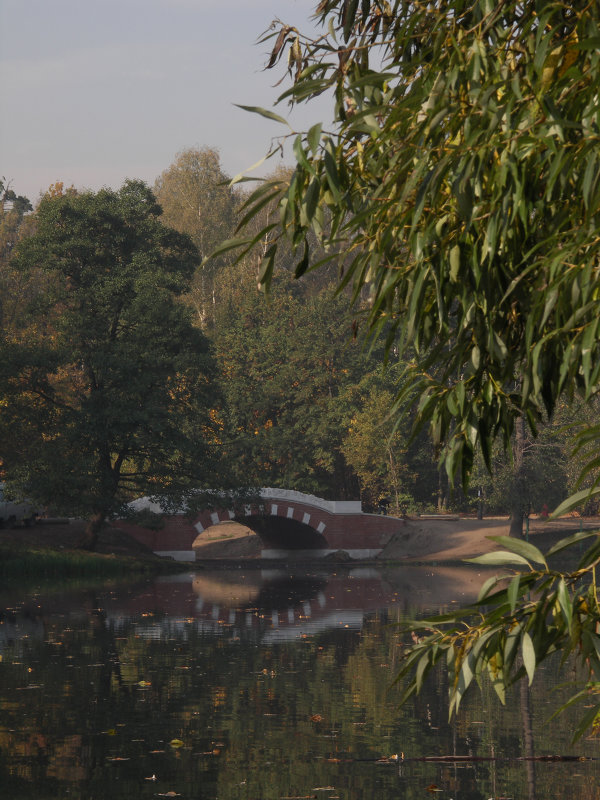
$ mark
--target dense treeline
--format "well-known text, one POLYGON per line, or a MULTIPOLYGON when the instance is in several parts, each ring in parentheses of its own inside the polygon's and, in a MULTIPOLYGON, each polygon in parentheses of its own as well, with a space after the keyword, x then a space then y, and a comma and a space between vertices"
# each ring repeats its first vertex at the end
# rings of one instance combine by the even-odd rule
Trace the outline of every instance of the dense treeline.
MULTIPOLYGON (((449 486, 445 470, 438 465, 438 455, 425 434, 410 439, 412 407, 391 415, 405 364, 389 353, 385 370, 383 341, 366 342, 362 336, 362 319, 368 312, 368 296, 350 308, 349 296, 335 294, 340 275, 333 265, 305 274, 300 282, 292 279, 298 262, 284 242, 280 241, 266 302, 259 281, 262 260, 269 247, 268 235, 259 249, 232 266, 227 253, 210 260, 198 272, 190 297, 200 324, 214 344, 226 409, 223 419, 223 443, 230 470, 254 485, 272 484, 334 497, 360 497, 371 508, 388 501, 393 508, 476 510, 482 501, 488 513, 509 513, 511 494, 520 493, 523 513, 551 508, 575 487, 578 471, 570 456, 573 426, 588 424, 597 414, 592 406, 561 404, 535 440, 524 432, 515 454, 497 448, 492 476, 481 462, 476 463, 469 496, 449 486)), ((204 255, 223 238, 232 237, 244 212, 245 195, 229 186, 216 151, 207 148, 183 151, 157 181, 155 189, 169 223, 191 235, 204 255)), ((250 233, 278 223, 279 210, 268 200, 252 219, 250 233)), ((312 240, 313 261, 319 258, 319 243, 312 240)), ((290 178, 284 169, 274 175, 274 180, 290 178)))
MULTIPOLYGON (((122 230, 154 226, 152 236, 170 236, 168 248, 177 243, 181 258, 176 286, 165 287, 174 310, 166 314, 167 295, 157 296, 156 254, 149 270, 147 245, 132 271, 153 290, 146 297, 137 287, 139 319, 146 317, 143 337, 128 355, 127 375, 133 375, 131 360, 145 363, 136 380, 116 378, 116 394, 104 398, 122 416, 135 405, 136 392, 149 393, 147 378, 157 366, 156 342, 166 336, 180 341, 155 378, 180 385, 177 404, 162 397, 159 426, 143 413, 136 420, 163 443, 153 452, 143 436, 136 468, 131 419, 119 433, 114 414, 99 413, 98 426, 111 427, 115 436, 92 441, 81 432, 90 428, 94 392, 81 389, 95 364, 75 370, 73 358, 84 360, 85 346, 99 351, 100 339, 87 339, 78 353, 60 357, 55 346, 60 329, 73 337, 73 321, 65 328, 64 310, 74 291, 72 270, 48 268, 62 243, 52 240, 51 226, 75 223, 59 216, 86 204, 102 217, 107 197, 52 185, 33 213, 27 201, 4 188, 0 210, 0 304, 3 338, 5 383, 5 421, 16 435, 8 436, 5 423, 4 468, 10 483, 43 496, 50 486, 57 507, 77 506, 105 517, 115 505, 149 484, 134 480, 133 473, 146 475, 158 491, 183 482, 172 477, 179 469, 200 486, 278 486, 333 498, 362 499, 367 509, 390 508, 394 513, 427 509, 507 513, 517 479, 525 513, 551 507, 574 487, 577 473, 568 453, 571 429, 595 416, 594 408, 561 405, 536 440, 521 440, 519 470, 512 454, 497 450, 493 477, 481 463, 476 465, 469 497, 451 487, 426 434, 410 438, 412 407, 391 416, 405 364, 391 352, 384 368, 384 343, 362 337, 362 316, 368 309, 368 298, 351 305, 348 297, 335 291, 340 278, 335 266, 294 279, 295 262, 290 251, 280 247, 267 297, 259 281, 259 258, 255 252, 234 265, 226 253, 201 265, 201 260, 233 234, 243 214, 244 193, 232 187, 214 149, 192 149, 181 152, 155 182, 156 211, 122 230), (86 490, 81 475, 94 472, 94 463, 82 466, 81 447, 91 449, 98 461, 103 446, 111 466, 96 472, 96 488, 86 490), (78 419, 65 409, 76 394, 88 408, 78 419), (196 371, 171 359, 193 349, 196 371), (176 430, 185 434, 174 438, 167 469, 165 439, 176 430), (42 490, 31 478, 36 469, 47 475, 42 490), (115 461, 127 479, 115 489, 115 461), (29 360, 13 356, 16 345, 27 348, 29 360), (193 335, 177 311, 178 307, 198 332, 193 335), (71 475, 59 491, 56 476, 71 475), (188 402, 192 385, 197 393, 194 403, 188 402), (43 383, 40 361, 47 360, 43 383)), ((67 247, 85 247, 96 279, 100 268, 107 274, 100 284, 82 282, 79 305, 71 309, 80 328, 88 328, 105 300, 108 317, 121 312, 106 298, 129 292, 122 256, 116 249, 99 256, 101 232, 85 217, 67 247)), ((153 205, 152 194, 136 183, 137 189, 121 190, 121 201, 153 205)), ((278 220, 268 201, 252 224, 258 229, 278 220)), ((115 350, 114 359, 125 358, 125 350, 115 350)))

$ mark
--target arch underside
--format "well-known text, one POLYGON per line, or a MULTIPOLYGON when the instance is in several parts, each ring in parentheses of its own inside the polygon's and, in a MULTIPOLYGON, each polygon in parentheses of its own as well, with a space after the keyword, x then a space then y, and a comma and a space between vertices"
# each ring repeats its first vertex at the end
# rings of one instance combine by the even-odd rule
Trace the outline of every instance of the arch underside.
POLYGON ((328 545, 325 537, 311 526, 297 520, 286 517, 274 516, 266 515, 236 516, 232 520, 249 528, 260 536, 266 547, 279 550, 307 550, 326 549, 328 545))

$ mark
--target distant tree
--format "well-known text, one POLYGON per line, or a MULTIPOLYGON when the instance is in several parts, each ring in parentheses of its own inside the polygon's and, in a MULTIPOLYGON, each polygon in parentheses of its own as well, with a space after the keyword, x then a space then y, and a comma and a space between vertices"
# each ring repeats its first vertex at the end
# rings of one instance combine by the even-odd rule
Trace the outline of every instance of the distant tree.
POLYGON ((232 471, 252 485, 271 485, 313 493, 335 499, 358 496, 358 482, 343 453, 342 442, 350 424, 353 408, 349 390, 357 384, 373 362, 361 342, 352 340, 352 318, 343 299, 332 299, 330 291, 303 293, 301 286, 283 272, 275 282, 268 303, 256 287, 256 279, 251 273, 229 287, 231 294, 218 305, 216 323, 211 333, 219 366, 226 409, 226 431, 223 435, 225 455, 232 471))
POLYGON ((21 215, 33 210, 31 203, 28 198, 22 195, 18 195, 11 188, 5 177, 0 178, 0 206, 3 213, 7 210, 7 206, 21 215))
POLYGON ((532 513, 539 513, 543 508, 552 509, 567 497, 569 486, 568 476, 569 462, 569 452, 572 448, 572 431, 566 428, 564 415, 557 412, 551 420, 540 424, 537 438, 526 431, 521 444, 522 457, 517 472, 512 455, 499 446, 494 447, 492 458, 492 474, 487 470, 481 458, 476 459, 473 474, 473 487, 481 489, 486 509, 492 513, 519 515, 517 522, 520 528, 522 520, 532 513), (515 496, 520 504, 516 509, 515 496))
MULTIPOLYGON (((235 212, 238 201, 236 193, 229 184, 230 177, 222 170, 218 151, 209 147, 184 149, 177 154, 174 161, 155 181, 155 193, 163 211, 162 221, 173 228, 190 236, 203 258, 232 234, 235 222, 235 212)), ((223 260, 214 260, 208 268, 197 272, 193 282, 191 295, 194 305, 202 323, 209 321, 209 310, 214 302, 214 285, 223 260)))
POLYGON ((20 492, 60 512, 89 516, 86 545, 92 549, 104 520, 138 494, 159 494, 174 497, 214 479, 214 432, 210 414, 214 391, 211 381, 213 366, 206 338, 191 322, 190 312, 179 299, 188 288, 199 256, 189 237, 164 226, 159 220, 161 209, 151 191, 141 182, 129 181, 117 192, 46 195, 37 209, 35 233, 20 243, 12 267, 24 275, 40 270, 46 277, 48 289, 29 304, 30 323, 13 343, 6 379, 6 400, 0 422, 3 429, 2 463, 10 484, 20 492))
POLYGON ((409 434, 408 414, 403 424, 390 412, 397 390, 395 383, 397 379, 390 371, 384 373, 379 369, 373 369, 361 378, 359 385, 348 388, 348 404, 354 409, 342 444, 342 452, 348 463, 357 474, 361 490, 361 498, 367 507, 378 507, 383 500, 396 515, 415 503, 410 491, 414 478, 407 459, 409 434))
POLYGON ((18 241, 32 231, 34 223, 33 215, 27 213, 33 210, 30 202, 25 196, 15 194, 3 177, 0 181, 0 330, 4 335, 18 324, 19 311, 22 307, 24 299, 30 294, 30 286, 10 268, 10 260, 18 241))

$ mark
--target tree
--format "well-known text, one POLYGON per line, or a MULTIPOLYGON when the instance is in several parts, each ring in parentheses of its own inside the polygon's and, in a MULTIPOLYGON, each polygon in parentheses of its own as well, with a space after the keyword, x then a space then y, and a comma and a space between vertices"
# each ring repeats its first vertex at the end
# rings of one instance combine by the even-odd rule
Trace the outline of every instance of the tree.
POLYGON ((10 259, 16 245, 21 238, 31 232, 32 215, 27 214, 32 210, 31 202, 25 197, 16 194, 3 177, 0 181, 0 325, 5 332, 13 328, 16 323, 18 312, 29 289, 10 267, 10 259))
POLYGON ((411 472, 407 459, 407 420, 401 426, 390 415, 396 389, 389 371, 383 375, 381 369, 366 374, 357 386, 349 390, 348 406, 355 408, 342 445, 344 456, 359 478, 363 507, 378 508, 382 502, 391 506, 394 514, 398 515, 414 502, 409 490, 415 476, 411 472))
MULTIPOLYGON (((264 180, 245 204, 249 215, 268 199, 279 203, 282 231, 263 230, 272 240, 264 256, 260 281, 269 281, 279 238, 287 237, 298 250, 297 276, 311 267, 309 233, 316 231, 329 252, 324 261, 340 259, 345 266, 340 286, 353 285, 355 299, 369 292, 368 327, 388 332, 388 345, 413 350, 405 391, 421 393, 416 426, 428 426, 435 444, 446 444, 445 465, 451 478, 460 472, 466 485, 478 446, 488 467, 496 437, 508 448, 516 428, 526 422, 534 434, 544 411, 551 416, 560 397, 580 392, 586 401, 598 391, 600 376, 600 322, 596 310, 600 287, 600 131, 597 99, 600 88, 600 5, 553 1, 436 0, 426 4, 392 0, 320 0, 315 15, 324 32, 311 38, 284 24, 273 26, 262 40, 274 40, 269 69, 287 55, 290 84, 279 98, 297 104, 327 93, 332 97, 333 127, 328 132, 320 123, 294 138, 296 170, 286 186, 264 180)), ((436 624, 436 632, 411 652, 408 667, 417 671, 411 690, 419 689, 424 675, 442 656, 448 660, 455 708, 471 678, 488 670, 500 695, 504 687, 526 672, 531 679, 537 663, 553 650, 578 651, 593 675, 600 675, 597 597, 576 584, 600 562, 596 543, 571 574, 550 571, 542 555, 525 542, 510 539, 505 562, 530 570, 493 594, 487 585, 472 616, 436 624)), ((262 238, 243 236, 221 247, 251 248, 262 238)), ((257 112, 285 124, 284 118, 259 108, 257 112)), ((585 445, 600 432, 597 426, 580 441, 585 445)), ((581 695, 588 698, 599 686, 594 684, 581 695)), ((590 496, 587 488, 572 503, 590 496)), ((583 718, 592 721, 597 708, 583 718)))
POLYGON ((229 297, 222 296, 216 310, 216 322, 211 334, 220 370, 225 407, 224 456, 240 483, 295 489, 334 499, 357 497, 357 481, 343 454, 342 442, 350 422, 351 406, 348 394, 370 364, 362 343, 351 340, 351 319, 344 299, 332 299, 330 291, 305 292, 282 271, 274 283, 269 304, 256 289, 256 277, 251 273, 231 284, 229 297))
MULTIPOLYGON (((229 184, 230 178, 222 170, 218 151, 207 147, 186 149, 178 153, 173 163, 160 175, 155 184, 155 194, 163 210, 163 223, 191 236, 202 258, 212 251, 218 244, 231 235, 234 227, 235 212, 238 201, 236 193, 229 184)), ((196 274, 191 295, 194 305, 202 323, 208 322, 208 309, 213 305, 216 273, 223 264, 218 261, 211 263, 210 270, 202 270, 196 274)))
POLYGON ((177 496, 214 475, 214 433, 209 411, 214 400, 211 379, 213 368, 206 338, 192 325, 189 311, 179 299, 187 289, 199 256, 190 238, 160 224, 160 208, 150 190, 141 182, 129 181, 118 191, 71 193, 43 197, 36 212, 36 232, 20 243, 12 266, 24 275, 39 269, 47 276, 47 291, 34 299, 29 308, 30 322, 12 343, 7 379, 7 399, 1 420, 4 430, 2 458, 8 481, 22 493, 63 513, 89 515, 87 545, 92 548, 103 521, 138 494, 177 496))
MULTIPOLYGON (((294 139, 296 169, 287 185, 265 180, 246 203, 247 209, 259 209, 267 197, 278 198, 283 231, 268 231, 272 243, 263 260, 263 280, 268 280, 279 238, 287 236, 298 250, 297 276, 310 266, 311 232, 316 231, 330 252, 322 261, 344 259, 343 285, 353 284, 355 298, 369 292, 368 324, 373 332, 385 326, 391 343, 414 351, 406 390, 421 392, 417 424, 428 425, 435 444, 446 443, 445 463, 451 477, 460 471, 466 482, 479 444, 489 465, 493 438, 500 436, 508 448, 517 420, 524 418, 533 431, 544 410, 551 414, 561 393, 579 390, 587 397, 594 393, 600 377, 599 324, 595 308, 600 282, 597 218, 600 201, 600 157, 596 99, 600 83, 600 50, 595 46, 600 12, 596 6, 554 2, 436 2, 423 5, 375 0, 321 0, 315 13, 324 33, 312 39, 283 24, 263 38, 276 40, 268 66, 273 68, 288 51, 291 81, 279 100, 300 103, 329 92, 333 102, 333 129, 327 132, 319 123, 294 139)), ((253 246, 253 237, 240 238, 231 244, 253 246)))
POLYGON ((28 198, 22 195, 17 195, 14 190, 10 188, 10 182, 6 183, 6 177, 0 178, 0 207, 3 214, 9 209, 7 207, 22 215, 33 210, 32 206, 28 198))

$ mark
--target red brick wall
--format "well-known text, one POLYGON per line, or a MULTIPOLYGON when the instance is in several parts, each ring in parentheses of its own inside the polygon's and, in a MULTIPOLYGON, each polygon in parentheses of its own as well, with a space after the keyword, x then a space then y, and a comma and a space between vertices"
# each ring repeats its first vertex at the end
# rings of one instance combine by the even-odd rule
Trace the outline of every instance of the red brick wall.
MULTIPOLYGON (((277 516, 287 517, 289 507, 293 507, 293 519, 302 522, 305 513, 310 515, 309 525, 317 531, 320 522, 325 524, 324 534, 329 549, 375 549, 383 547, 404 523, 401 519, 381 515, 365 514, 332 514, 322 509, 295 502, 277 501, 277 516)), ((155 532, 124 521, 119 521, 119 527, 126 531, 153 550, 190 550, 199 531, 193 526, 199 521, 205 529, 212 526, 211 511, 204 511, 191 521, 183 515, 166 516, 164 528, 155 532)), ((217 511, 220 522, 231 519, 227 510, 217 511)), ((266 512, 271 513, 272 502, 266 504, 266 512)))

